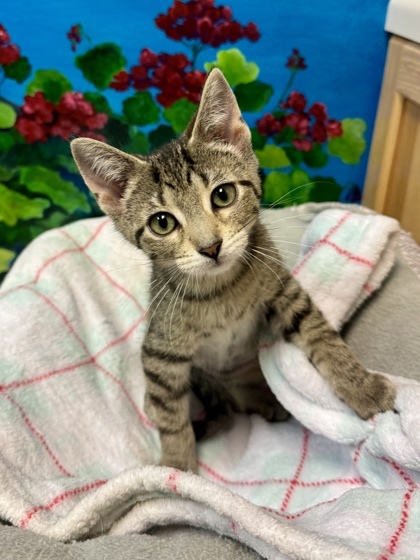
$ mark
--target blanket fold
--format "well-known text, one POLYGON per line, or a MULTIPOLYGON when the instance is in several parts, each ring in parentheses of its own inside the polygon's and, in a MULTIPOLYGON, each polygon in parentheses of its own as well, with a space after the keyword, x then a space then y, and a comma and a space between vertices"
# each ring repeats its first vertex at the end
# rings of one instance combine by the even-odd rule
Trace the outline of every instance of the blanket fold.
MULTIPOLYGON (((139 351, 145 330, 150 268, 145 256, 119 239, 106 217, 82 221, 42 235, 24 251, 0 288, 0 338, 3 342, 0 373, 0 516, 18 526, 64 541, 109 532, 116 535, 147 530, 153 526, 180 523, 211 529, 245 543, 265 558, 361 558, 420 557, 419 527, 413 519, 420 514, 419 482, 420 478, 420 383, 403 378, 392 378, 398 389, 396 409, 364 422, 338 400, 304 355, 292 344, 280 341, 260 352, 261 367, 274 393, 295 418, 287 423, 269 424, 259 417, 237 416, 231 429, 198 446, 200 476, 152 465, 159 458, 159 436, 143 412, 145 384, 139 351)), ((293 272, 335 328, 340 328, 375 290, 379 289, 392 266, 400 228, 394 220, 372 214, 359 214, 336 208, 321 212, 310 224, 302 241, 300 255, 293 272)))

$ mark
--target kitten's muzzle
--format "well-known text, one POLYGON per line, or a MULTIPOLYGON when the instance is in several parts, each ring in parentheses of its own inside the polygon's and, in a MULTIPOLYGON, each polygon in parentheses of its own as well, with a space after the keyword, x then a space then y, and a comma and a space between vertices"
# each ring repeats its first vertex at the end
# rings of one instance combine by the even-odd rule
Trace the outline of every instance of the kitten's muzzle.
POLYGON ((221 248, 222 240, 215 241, 212 245, 198 250, 198 252, 204 256, 211 258, 217 261, 218 256, 221 248))

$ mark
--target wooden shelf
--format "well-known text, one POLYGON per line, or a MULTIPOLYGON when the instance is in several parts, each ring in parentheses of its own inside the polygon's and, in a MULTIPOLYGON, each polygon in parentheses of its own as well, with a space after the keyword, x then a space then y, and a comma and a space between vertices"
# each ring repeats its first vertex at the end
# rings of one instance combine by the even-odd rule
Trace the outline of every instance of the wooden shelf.
POLYGON ((416 240, 420 243, 420 45, 401 38, 392 37, 389 44, 388 53, 369 161, 364 190, 363 203, 381 213, 397 218, 404 229, 411 232, 416 240))

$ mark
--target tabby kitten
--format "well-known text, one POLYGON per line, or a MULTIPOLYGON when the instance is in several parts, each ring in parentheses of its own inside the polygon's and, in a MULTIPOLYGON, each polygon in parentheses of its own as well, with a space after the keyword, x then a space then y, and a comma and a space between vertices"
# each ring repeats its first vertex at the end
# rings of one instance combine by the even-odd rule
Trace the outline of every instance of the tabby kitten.
POLYGON ((275 337, 284 337, 298 345, 330 385, 336 395, 364 419, 393 408, 395 389, 385 377, 368 373, 356 360, 340 336, 329 324, 299 284, 281 264, 278 253, 259 217, 261 190, 257 160, 252 150, 250 131, 243 120, 231 89, 220 71, 214 68, 208 77, 197 113, 182 136, 147 156, 129 155, 98 141, 82 138, 71 142, 72 152, 85 182, 95 195, 100 206, 127 240, 147 254, 152 263, 151 301, 148 330, 141 350, 143 366, 147 381, 146 410, 159 429, 162 449, 161 464, 197 472, 194 434, 190 417, 191 371, 204 383, 214 375, 227 383, 243 374, 252 390, 232 396, 224 392, 231 406, 237 410, 257 411, 269 419, 283 417, 285 412, 265 385, 257 360, 259 334, 266 329, 275 337), (262 389, 255 393, 254 385, 262 389))

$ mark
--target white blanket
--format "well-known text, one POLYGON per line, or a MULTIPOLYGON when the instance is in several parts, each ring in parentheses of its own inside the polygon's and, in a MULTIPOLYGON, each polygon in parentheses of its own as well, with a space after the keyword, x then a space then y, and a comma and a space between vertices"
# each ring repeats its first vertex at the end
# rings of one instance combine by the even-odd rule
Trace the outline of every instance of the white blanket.
MULTIPOLYGON (((83 221, 45 234, 31 244, 15 264, 0 290, 0 506, 0 516, 19 526, 65 541, 110 531, 113 535, 146 530, 155 525, 183 523, 209 528, 242 541, 267 558, 420 558, 420 496, 417 489, 420 478, 420 384, 403 378, 392 378, 398 388, 397 413, 389 412, 365 423, 337 399, 298 349, 282 341, 261 350, 261 364, 272 389, 297 420, 271 425, 259 417, 237 416, 232 429, 198 446, 201 476, 150 465, 159 458, 159 436, 143 412, 144 382, 139 350, 144 333, 148 296, 149 265, 143 255, 119 240, 107 218, 83 221)), ((294 272, 333 324, 339 327, 369 293, 378 288, 391 267, 398 226, 389 218, 330 210, 319 215, 311 224, 302 243, 302 254, 294 272)))

